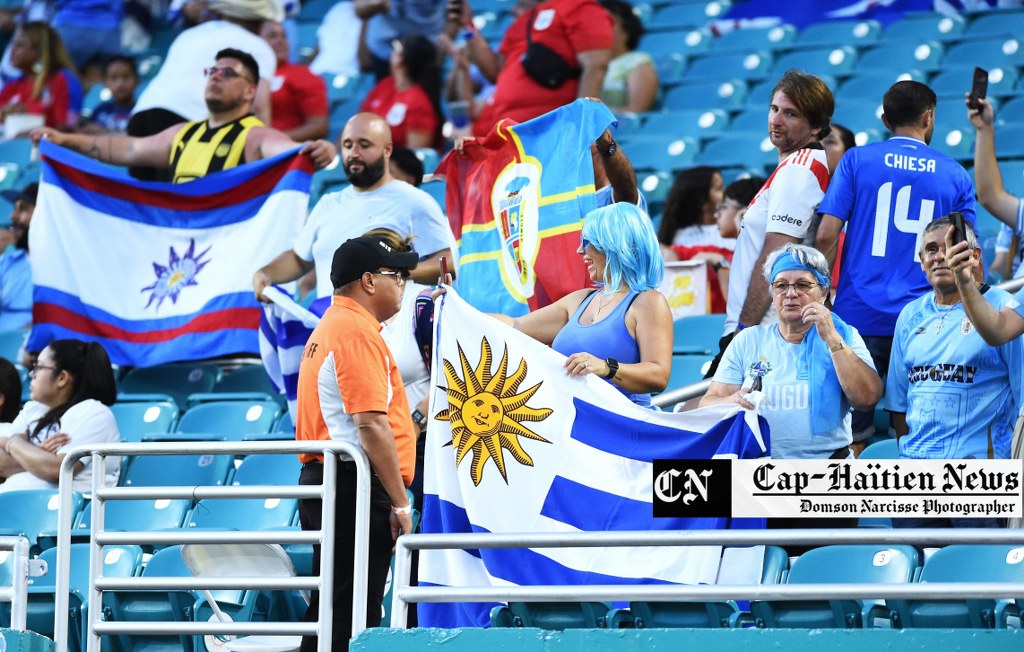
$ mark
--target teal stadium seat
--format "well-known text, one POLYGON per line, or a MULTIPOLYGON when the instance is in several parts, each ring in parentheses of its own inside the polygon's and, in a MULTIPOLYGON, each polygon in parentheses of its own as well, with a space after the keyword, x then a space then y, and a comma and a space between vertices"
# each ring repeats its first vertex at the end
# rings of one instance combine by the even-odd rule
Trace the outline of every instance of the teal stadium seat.
MULTIPOLYGON (((0 190, 21 189, 17 188, 21 170, 19 166, 13 163, 0 163, 0 190)), ((4 222, 9 214, 4 212, 4 222)))
POLYGON ((728 167, 740 167, 757 168, 768 171, 778 165, 778 152, 767 135, 767 112, 765 112, 764 127, 760 133, 729 133, 707 143, 698 159, 700 164, 723 168, 728 167))
POLYGON ((234 469, 234 457, 230 455, 146 455, 133 458, 121 475, 120 485, 127 487, 134 486, 143 487, 168 485, 175 486, 222 486, 228 481, 229 473, 234 469))
POLYGON ((506 606, 499 606, 492 609, 490 614, 492 627, 526 627, 557 631, 568 629, 581 629, 608 628, 607 617, 610 607, 606 602, 561 602, 549 603, 539 602, 533 603, 511 602, 506 606))
MULTIPOLYGON (((1024 65, 1024 41, 1019 38, 1005 37, 992 37, 983 39, 964 41, 951 45, 944 56, 942 62, 944 67, 951 66, 978 65, 984 68, 1015 66, 1024 65)), ((970 91, 969 80, 964 92, 970 91)))
POLYGON ((161 394, 169 396, 180 406, 186 405, 188 396, 193 393, 202 392, 210 392, 222 376, 222 370, 215 365, 182 363, 176 363, 149 367, 141 367, 133 369, 119 382, 118 388, 119 394, 161 394))
POLYGON ((274 427, 275 432, 282 433, 287 433, 294 436, 295 430, 295 426, 290 412, 286 410, 281 415, 274 427))
POLYGON ((10 331, 0 331, 0 357, 16 363, 19 359, 19 354, 22 347, 29 332, 28 328, 10 331))
MULTIPOLYGON (((1000 169, 1003 179, 1005 189, 1009 192, 1019 197, 1024 196, 1024 161, 1000 161, 1000 169)), ((1001 140, 997 131, 997 140, 1001 140)))
POLYGON ((742 107, 746 94, 747 86, 741 79, 727 79, 719 82, 709 82, 682 84, 671 89, 667 92, 663 103, 666 110, 701 109, 736 109, 742 107))
POLYGON ((173 432, 178 416, 178 408, 172 400, 160 401, 118 402, 111 406, 122 440, 126 442, 141 442, 146 435, 173 432))
MULTIPOLYGON (((840 46, 804 49, 791 52, 777 59, 768 78, 778 80, 787 70, 797 69, 811 74, 837 76, 852 73, 855 63, 861 70, 866 68, 857 62, 857 52, 855 48, 844 45, 840 46)), ((829 87, 835 88, 834 84, 829 87)))
MULTIPOLYGON (((297 498, 234 498, 230 499, 201 499, 186 520, 185 528, 241 530, 262 530, 287 528, 292 526, 297 512, 297 498)), ((297 482, 298 474, 294 474, 290 485, 297 482)))
MULTIPOLYGON (((58 525, 59 495, 57 489, 38 489, 36 490, 19 490, 0 493, 0 536, 24 536, 29 540, 31 548, 30 553, 34 556, 41 553, 40 534, 56 532, 58 525)), ((72 494, 72 522, 83 509, 84 499, 78 492, 72 494)))
POLYGON ((900 459, 898 444, 897 440, 893 438, 889 438, 871 444, 864 449, 858 457, 859 459, 868 460, 883 460, 900 459))
POLYGON ((885 30, 881 40, 887 42, 920 41, 934 40, 939 41, 957 40, 961 36, 966 28, 966 22, 961 16, 951 16, 930 12, 918 14, 908 14, 890 24, 885 30))
POLYGON ((709 314, 682 318, 675 321, 673 327, 674 336, 673 349, 673 354, 694 354, 701 355, 716 354, 719 349, 718 343, 723 334, 726 314, 709 314))
MULTIPOLYGON (((191 499, 140 499, 136 500, 117 500, 107 501, 104 506, 104 530, 109 531, 151 531, 180 528, 193 505, 191 499)), ((72 542, 88 542, 91 535, 92 501, 85 507, 72 533, 72 542)))
POLYGON ((176 432, 184 434, 197 434, 208 433, 223 437, 229 441, 241 441, 245 435, 269 433, 281 411, 279 404, 272 400, 219 401, 200 403, 188 409, 177 425, 176 432))
MULTIPOLYGON (((317 200, 324 195, 332 192, 336 192, 344 186, 348 184, 348 177, 341 162, 340 156, 337 156, 328 166, 314 173, 311 184, 310 194, 311 206, 315 205, 314 197, 317 200)), ((339 134, 342 127, 338 126, 339 134)))
POLYGON ((997 35, 1016 36, 1020 35, 1020 26, 1024 24, 1024 11, 1018 10, 1011 10, 1007 11, 989 11, 976 16, 967 27, 964 33, 964 37, 993 36, 997 35))
POLYGON ((890 69, 878 71, 865 71, 852 76, 843 82, 836 93, 836 99, 837 109, 847 102, 857 102, 866 101, 880 105, 886 91, 894 84, 899 81, 914 80, 927 83, 926 76, 920 71, 912 69, 898 72, 890 69))
POLYGON ((679 81, 683 83, 688 83, 727 78, 741 79, 745 81, 764 79, 772 66, 773 58, 769 52, 761 50, 757 51, 733 52, 721 53, 713 52, 693 58, 679 81))
POLYGON ((440 161, 440 156, 437 150, 432 148, 415 148, 414 153, 424 166, 425 174, 432 174, 440 161))
POLYGON ((191 407, 199 403, 214 401, 271 400, 276 400, 283 408, 286 398, 275 389, 265 369, 262 364, 246 364, 232 371, 225 373, 210 393, 197 393, 189 395, 187 407, 191 407))
MULTIPOLYGON (((907 583, 913 581, 918 567, 918 552, 911 546, 854 545, 834 545, 808 550, 793 563, 787 578, 787 584, 854 583, 907 583)), ((875 617, 885 617, 888 613, 872 599, 862 600, 779 601, 751 601, 751 610, 757 627, 818 629, 823 628, 837 628, 856 629, 873 626, 875 617)))
POLYGON ((707 2, 679 3, 669 4, 657 9, 647 29, 654 31, 673 30, 678 30, 687 28, 702 27, 710 21, 720 18, 731 6, 731 0, 711 0, 707 2))
POLYGON ((25 167, 31 162, 32 142, 29 138, 16 138, 11 140, 0 141, 0 161, 17 164, 21 169, 25 167))
POLYGON ((959 124, 951 124, 937 119, 935 129, 929 146, 955 159, 962 161, 973 161, 974 149, 975 132, 973 128, 959 124))
POLYGON ((420 188, 429 195, 436 201, 444 212, 446 209, 446 183, 441 180, 434 180, 423 184, 420 188))
POLYGON ((1024 122, 1024 94, 1020 96, 1007 100, 996 115, 997 128, 1001 128, 1004 125, 1009 125, 1024 122))
POLYGON ((343 103, 364 94, 368 89, 366 77, 359 75, 335 74, 322 75, 327 91, 329 105, 332 106, 343 103))
MULTIPOLYGON (((928 85, 939 97, 959 99, 962 103, 965 92, 971 88, 974 66, 968 66, 949 67, 934 76, 928 85)), ((1015 94, 1014 87, 1019 78, 1016 68, 1012 66, 989 67, 989 76, 988 97, 1002 97, 1015 94)))
POLYGON ((642 37, 638 47, 639 51, 646 52, 656 59, 675 54, 685 56, 708 51, 714 38, 708 29, 695 29, 666 32, 649 32, 642 37))
POLYGON ((880 97, 875 100, 866 99, 849 101, 838 103, 834 117, 833 122, 840 124, 855 132, 871 130, 885 130, 884 124, 881 119, 882 109, 882 98, 880 97))
MULTIPOLYGON (((687 137, 695 139, 704 139, 724 133, 729 124, 728 112, 719 109, 709 110, 672 110, 648 114, 641 131, 635 137, 654 136, 659 136, 663 138, 674 137, 687 137)), ((627 147, 626 154, 630 153, 627 147)))
POLYGON ((863 53, 858 64, 858 70, 904 70, 910 68, 926 71, 932 71, 938 69, 944 52, 943 46, 937 41, 905 41, 907 42, 881 44, 863 53))
MULTIPOLYGON (((609 628, 722 628, 742 626, 751 622, 750 614, 741 610, 735 601, 677 602, 644 602, 631 602, 628 609, 611 611, 608 618, 609 628)), ((765 546, 760 584, 779 584, 789 564, 789 559, 785 550, 777 546, 765 546)), ((729 548, 723 550, 722 565, 728 564, 729 548)))
MULTIPOLYGON (((131 591, 108 591, 103 593, 106 620, 136 622, 188 622, 192 620, 197 595, 193 591, 173 590, 135 590, 131 591)), ((181 651, 190 652, 194 649, 190 637, 183 635, 118 635, 112 638, 115 649, 137 652, 162 652, 181 651)), ((147 561, 141 577, 191 577, 190 573, 182 560, 180 546, 176 545, 159 550, 147 561)))
POLYGON ((728 133, 729 135, 746 134, 762 138, 768 133, 768 119, 769 115, 767 103, 765 106, 755 106, 746 109, 734 116, 730 123, 728 133))
POLYGON ((629 144, 629 150, 628 154, 634 167, 638 170, 655 171, 673 171, 682 169, 692 166, 697 156, 699 147, 697 141, 692 138, 674 138, 670 136, 653 134, 638 138, 632 139, 629 144))
POLYGON ((706 365, 713 359, 711 355, 672 355, 672 365, 669 382, 666 388, 666 392, 685 387, 703 380, 706 365))
POLYGON ((301 468, 301 464, 296 454, 252 454, 245 457, 236 470, 231 482, 232 485, 296 485, 301 468))
POLYGON ((662 89, 678 84, 682 79, 688 64, 688 59, 686 55, 678 53, 664 53, 659 56, 654 58, 654 64, 662 89))
POLYGON ((320 21, 333 6, 336 0, 307 0, 301 3, 301 9, 297 18, 301 21, 308 22, 320 21))
POLYGON ((736 29, 724 33, 714 40, 712 49, 716 52, 761 50, 772 52, 789 48, 794 42, 797 37, 797 29, 788 23, 769 27, 755 27, 736 29))
POLYGON ((881 26, 878 21, 869 19, 854 21, 825 21, 806 26, 797 36, 795 40, 796 45, 802 48, 811 47, 832 46, 838 44, 844 44, 859 47, 864 47, 872 45, 878 41, 881 30, 881 26))
POLYGON ((655 215, 660 213, 663 207, 669 191, 673 182, 673 175, 666 172, 657 171, 649 173, 638 175, 638 180, 641 191, 643 192, 647 202, 649 211, 651 216, 655 215))
MULTIPOLYGON (((1024 545, 1001 545, 950 545, 936 551, 926 560, 920 576, 920 582, 963 582, 1024 583, 1024 545)), ((1007 595, 1005 600, 975 599, 941 601, 924 599, 907 601, 895 600, 886 601, 895 627, 912 628, 954 628, 989 629, 1006 627, 1006 613, 1019 616, 1019 609, 1024 603, 1024 596, 1007 595)))

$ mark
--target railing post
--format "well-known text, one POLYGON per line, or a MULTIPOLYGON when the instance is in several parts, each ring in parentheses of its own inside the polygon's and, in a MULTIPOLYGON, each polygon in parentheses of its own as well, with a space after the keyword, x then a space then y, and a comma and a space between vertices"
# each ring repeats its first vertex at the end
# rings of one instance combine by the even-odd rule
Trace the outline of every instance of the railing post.
POLYGON ((411 586, 411 551, 407 545, 407 536, 403 535, 397 540, 395 552, 395 569, 392 581, 391 627, 405 629, 408 624, 408 602, 402 598, 402 591, 411 586))
POLYGON ((29 561, 30 545, 26 537, 19 537, 12 547, 13 563, 16 570, 12 577, 12 588, 11 629, 22 631, 26 630, 27 616, 27 582, 29 574, 29 561))

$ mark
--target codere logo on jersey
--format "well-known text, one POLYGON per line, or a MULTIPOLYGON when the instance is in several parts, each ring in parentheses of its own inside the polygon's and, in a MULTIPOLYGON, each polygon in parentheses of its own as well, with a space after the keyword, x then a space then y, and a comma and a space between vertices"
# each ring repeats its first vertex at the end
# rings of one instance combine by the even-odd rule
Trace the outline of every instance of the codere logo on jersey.
POLYGON ((783 222, 796 225, 797 226, 802 226, 803 220, 793 217, 789 215, 782 215, 774 214, 770 217, 770 221, 777 222, 783 222))

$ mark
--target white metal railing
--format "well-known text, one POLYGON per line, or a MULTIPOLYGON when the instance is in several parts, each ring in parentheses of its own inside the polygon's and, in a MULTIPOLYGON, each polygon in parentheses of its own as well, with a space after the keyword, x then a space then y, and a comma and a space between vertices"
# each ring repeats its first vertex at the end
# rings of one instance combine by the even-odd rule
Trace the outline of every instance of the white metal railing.
POLYGON ((643 584, 563 586, 410 587, 411 554, 413 550, 521 548, 574 548, 578 547, 807 545, 858 544, 911 544, 935 546, 959 543, 1024 545, 1024 530, 992 529, 932 529, 717 530, 590 532, 546 534, 423 534, 403 535, 397 540, 390 627, 406 628, 409 603, 542 601, 546 602, 597 601, 704 601, 737 599, 766 600, 847 599, 945 599, 1000 598, 1024 595, 1024 583, 966 582, 962 583, 852 584, 655 585, 643 584))
POLYGON ((11 629, 22 631, 26 629, 27 615, 27 591, 28 579, 31 575, 29 554, 30 546, 28 539, 23 536, 0 536, 0 551, 11 551, 12 556, 11 565, 11 586, 0 586, 0 602, 11 602, 11 629))
MULTIPOLYGON (((268 442, 155 442, 76 447, 67 454, 60 469, 60 499, 56 565, 55 650, 68 650, 68 623, 73 469, 80 459, 91 457, 93 472, 89 604, 102 605, 102 591, 141 589, 163 590, 224 589, 314 589, 320 592, 318 623, 268 622, 100 622, 101 608, 90 609, 87 642, 87 652, 99 652, 102 635, 133 634, 215 634, 318 635, 318 649, 322 652, 332 649, 332 620, 337 472, 338 455, 354 461, 357 469, 355 523, 355 541, 368 542, 369 518, 370 467, 364 452, 356 445, 342 441, 276 441, 268 442), (179 578, 100 578, 103 545, 136 544, 174 545, 188 543, 308 543, 321 545, 321 564, 318 576, 285 578, 215 578, 202 576, 179 578), (322 502, 322 526, 320 531, 210 531, 108 532, 104 530, 104 507, 107 500, 179 498, 320 498, 322 502), (293 486, 105 487, 104 460, 109 456, 216 454, 241 455, 275 453, 324 455, 323 485, 293 486)), ((354 546, 352 637, 365 629, 368 544, 354 546)))

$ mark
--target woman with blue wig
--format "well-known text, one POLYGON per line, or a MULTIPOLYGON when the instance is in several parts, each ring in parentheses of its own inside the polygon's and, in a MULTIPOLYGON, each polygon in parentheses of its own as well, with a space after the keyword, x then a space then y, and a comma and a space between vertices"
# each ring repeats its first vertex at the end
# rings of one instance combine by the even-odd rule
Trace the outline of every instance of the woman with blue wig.
POLYGON ((760 387, 762 394, 758 412, 767 419, 770 429, 770 451, 773 458, 822 458, 843 459, 851 457, 851 408, 870 411, 882 396, 884 387, 861 337, 855 328, 846 324, 825 305, 829 295, 829 266, 823 255, 814 248, 788 243, 770 254, 763 269, 778 317, 778 323, 746 328, 740 331, 726 350, 708 391, 700 402, 701 407, 717 403, 737 403, 749 409, 754 407, 747 398, 751 390, 760 387))
POLYGON ((667 385, 671 369, 673 321, 666 299, 658 290, 663 276, 663 261, 656 235, 648 215, 635 205, 621 202, 593 210, 585 216, 578 253, 582 256, 592 282, 599 287, 578 290, 545 307, 515 319, 500 314, 496 317, 567 356, 564 367, 570 376, 594 374, 604 378, 637 404, 646 407, 651 405, 651 393, 663 390, 667 385))

